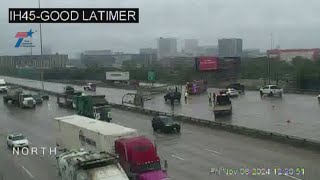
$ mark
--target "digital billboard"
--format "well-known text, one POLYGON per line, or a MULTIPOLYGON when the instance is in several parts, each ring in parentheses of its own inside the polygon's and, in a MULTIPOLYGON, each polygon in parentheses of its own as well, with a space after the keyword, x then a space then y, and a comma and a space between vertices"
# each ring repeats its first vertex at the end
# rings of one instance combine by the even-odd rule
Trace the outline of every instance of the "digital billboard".
POLYGON ((218 70, 219 66, 219 61, 218 57, 210 56, 211 57, 207 56, 209 57, 197 57, 196 60, 196 69, 199 71, 211 71, 218 70))

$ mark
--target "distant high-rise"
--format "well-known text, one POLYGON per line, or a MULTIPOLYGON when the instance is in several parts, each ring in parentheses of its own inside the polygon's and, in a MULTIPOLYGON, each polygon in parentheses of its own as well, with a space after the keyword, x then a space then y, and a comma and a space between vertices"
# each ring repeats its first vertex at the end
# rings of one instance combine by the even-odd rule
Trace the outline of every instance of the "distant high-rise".
POLYGON ((185 43, 184 50, 185 53, 195 53, 197 51, 198 47, 198 40, 196 39, 185 39, 185 43))
POLYGON ((219 56, 222 57, 240 57, 242 54, 242 39, 236 38, 231 38, 229 39, 219 39, 218 42, 219 56))
POLYGON ((158 40, 158 49, 159 57, 160 59, 165 57, 176 56, 177 54, 177 40, 174 38, 164 38, 160 37, 158 40))

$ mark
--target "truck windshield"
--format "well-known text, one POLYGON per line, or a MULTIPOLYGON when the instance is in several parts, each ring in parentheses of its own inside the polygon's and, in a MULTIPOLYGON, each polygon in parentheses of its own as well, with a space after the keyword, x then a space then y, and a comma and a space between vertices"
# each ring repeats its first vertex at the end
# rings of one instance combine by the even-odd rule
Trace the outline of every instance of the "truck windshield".
POLYGON ((160 119, 166 124, 173 124, 174 122, 172 118, 171 117, 168 117, 160 119))
POLYGON ((137 166, 133 167, 132 170, 135 173, 140 173, 148 171, 157 170, 161 170, 161 166, 160 162, 153 162, 155 163, 151 163, 137 166))
POLYGON ((231 102, 228 96, 218 96, 217 99, 217 104, 220 105, 226 105, 231 104, 231 102))

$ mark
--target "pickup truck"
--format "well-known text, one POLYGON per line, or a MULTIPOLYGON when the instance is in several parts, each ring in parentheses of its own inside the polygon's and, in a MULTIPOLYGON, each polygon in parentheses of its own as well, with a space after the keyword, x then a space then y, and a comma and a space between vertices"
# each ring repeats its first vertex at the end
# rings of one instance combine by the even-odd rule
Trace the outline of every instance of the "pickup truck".
POLYGON ((266 95, 270 96, 279 95, 277 96, 282 97, 283 91, 283 89, 278 87, 277 85, 267 85, 263 87, 260 90, 260 94, 261 96, 266 95))
POLYGON ((229 95, 225 94, 221 94, 216 96, 216 99, 214 103, 213 111, 215 116, 222 115, 231 115, 232 113, 232 104, 229 95))

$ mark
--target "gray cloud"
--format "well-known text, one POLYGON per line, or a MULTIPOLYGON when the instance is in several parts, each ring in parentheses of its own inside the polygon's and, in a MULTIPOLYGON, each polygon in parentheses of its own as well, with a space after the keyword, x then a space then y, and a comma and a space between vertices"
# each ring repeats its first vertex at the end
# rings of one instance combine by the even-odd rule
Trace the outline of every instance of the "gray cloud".
MULTIPOLYGON (((41 0, 42 7, 90 7, 94 8, 123 7, 136 7, 140 8, 140 24, 43 24, 43 39, 44 45, 50 46, 54 52, 69 53, 74 53, 90 49, 111 49, 119 51, 133 52, 137 52, 140 47, 156 47, 156 38, 163 36, 176 37, 180 40, 187 38, 195 38, 199 39, 201 44, 217 44, 217 39, 224 37, 239 37, 244 39, 244 47, 251 48, 260 48, 264 50, 270 47, 270 33, 273 33, 275 45, 279 44, 283 48, 303 48, 320 47, 319 35, 320 27, 320 1, 314 0, 222 0, 163 0, 159 1, 141 0, 89 0, 41 0)), ((35 24, 8 24, 8 7, 37 7, 37 0, 17 1, 4 0, 0 9, 0 24, 2 32, 0 35, 0 54, 17 54, 28 53, 29 49, 14 49, 15 40, 14 36, 17 31, 26 31, 32 28, 38 30, 39 25, 35 24)), ((39 47, 39 34, 36 33, 33 40, 39 47)))

